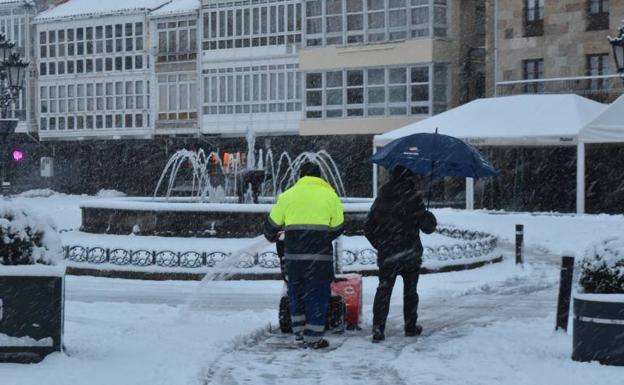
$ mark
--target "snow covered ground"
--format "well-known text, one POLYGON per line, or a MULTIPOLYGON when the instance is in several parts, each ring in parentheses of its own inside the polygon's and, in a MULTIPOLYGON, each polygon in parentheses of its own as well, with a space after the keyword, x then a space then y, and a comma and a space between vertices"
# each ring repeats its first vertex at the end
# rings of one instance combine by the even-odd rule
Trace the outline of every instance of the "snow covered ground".
MULTIPOLYGON (((329 352, 286 350, 267 351, 262 344, 269 323, 276 324, 281 283, 276 281, 209 282, 202 286, 195 282, 155 282, 68 276, 65 333, 66 354, 55 354, 35 366, 0 364, 0 384, 5 385, 49 385, 116 384, 128 385, 259 384, 432 384, 527 385, 542 384, 567 385, 597 383, 604 385, 621 384, 624 369, 570 361, 572 335, 553 332, 560 252, 568 250, 580 255, 588 243, 594 239, 624 232, 624 216, 535 215, 518 213, 478 212, 443 209, 435 212, 441 222, 497 234, 503 239, 505 262, 475 270, 422 276, 418 287, 421 295, 420 319, 425 329, 424 335, 416 340, 402 337, 402 288, 399 280, 392 302, 386 343, 370 344, 371 311, 376 278, 364 278, 364 330, 350 333, 347 339, 331 337, 341 347, 329 352), (512 247, 516 223, 524 223, 526 232, 527 261, 523 269, 512 264, 512 247)), ((78 202, 92 197, 53 196, 48 198, 16 198, 17 202, 49 212, 61 228, 78 228, 80 221, 78 202)))

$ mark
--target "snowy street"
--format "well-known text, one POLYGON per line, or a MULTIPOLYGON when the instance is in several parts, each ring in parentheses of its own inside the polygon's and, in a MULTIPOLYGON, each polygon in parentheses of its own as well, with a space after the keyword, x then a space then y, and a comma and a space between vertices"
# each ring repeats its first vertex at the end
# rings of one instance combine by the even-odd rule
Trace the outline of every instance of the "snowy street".
MULTIPOLYGON (((255 384, 303 383, 308 384, 352 384, 365 382, 373 384, 492 384, 531 385, 540 383, 559 384, 585 384, 589 377, 607 385, 621 383, 621 369, 594 364, 582 364, 571 361, 571 333, 553 333, 561 251, 572 250, 579 254, 593 237, 622 231, 624 224, 623 216, 568 216, 438 210, 436 214, 446 223, 492 232, 500 237, 504 262, 469 271, 423 275, 419 283, 421 302, 419 310, 424 336, 408 340, 402 336, 402 281, 398 279, 392 300, 386 342, 373 345, 370 341, 372 302, 377 283, 374 277, 364 279, 363 330, 329 337, 337 349, 327 352, 286 349, 267 349, 266 338, 269 329, 277 326, 277 307, 283 284, 277 281, 215 281, 206 283, 175 281, 160 282, 67 276, 65 335, 66 354, 54 354, 36 366, 0 364, 0 377, 3 385, 32 385, 44 383, 53 385, 112 384, 136 385, 255 384), (527 252, 525 268, 514 266, 512 243, 515 223, 525 223, 527 252), (298 369, 302 363, 306 364, 306 370, 298 369)), ((50 198, 18 198, 17 202, 51 212, 60 228, 72 228, 79 224, 78 202, 86 197, 59 196, 50 198)))
MULTIPOLYGON (((438 383, 442 379, 449 384, 480 383, 493 365, 498 368, 491 379, 512 384, 535 384, 542 374, 532 364, 561 366, 561 384, 581 383, 583 370, 591 371, 594 365, 578 364, 568 360, 571 342, 569 336, 553 334, 557 276, 557 258, 545 255, 530 257, 525 269, 514 267, 509 258, 503 263, 472 271, 423 276, 420 283, 421 302, 420 313, 425 332, 419 339, 405 339, 402 335, 401 295, 394 295, 386 343, 375 345, 370 343, 371 308, 376 282, 375 278, 365 278, 364 329, 358 332, 347 332, 347 338, 331 336, 331 342, 345 341, 338 349, 327 353, 290 350, 267 351, 262 342, 269 323, 276 325, 276 308, 281 289, 280 282, 211 282, 198 292, 196 282, 150 282, 81 277, 68 277, 66 331, 67 356, 53 355, 37 366, 2 365, 0 371, 7 384, 26 385, 44 382, 51 384, 81 384, 87 377, 92 384, 195 384, 282 383, 339 384, 359 383, 367 379, 371 384, 438 383), (304 359, 307 364, 307 372, 296 369, 304 359), (184 305, 191 296, 194 300, 190 311, 184 305), (524 375, 514 382, 515 371, 521 371, 524 375), (498 354, 511 351, 509 360, 498 354), (528 363, 526 370, 519 369, 520 362, 528 363), (446 370, 450 366, 459 370, 446 370)), ((617 384, 617 377, 605 377, 605 384, 617 384)), ((601 368, 601 372, 619 374, 614 368, 601 368)), ((399 280, 394 293, 401 293, 402 288, 399 280)))

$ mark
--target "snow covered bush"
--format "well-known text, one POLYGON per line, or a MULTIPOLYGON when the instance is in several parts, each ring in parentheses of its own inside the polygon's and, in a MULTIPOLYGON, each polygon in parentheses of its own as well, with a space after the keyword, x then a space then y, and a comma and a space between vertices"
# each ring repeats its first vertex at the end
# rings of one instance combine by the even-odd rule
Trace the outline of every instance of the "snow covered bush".
POLYGON ((101 198, 116 198, 125 197, 128 195, 124 193, 113 189, 102 189, 97 192, 96 197, 101 198))
POLYGON ((18 197, 23 198, 45 198, 50 197, 55 195, 59 195, 59 193, 55 192, 55 191, 48 188, 44 189, 34 189, 25 191, 17 195, 18 197))
POLYGON ((580 283, 586 293, 609 294, 624 294, 624 237, 613 237, 597 242, 591 244, 586 250, 582 265, 580 283))
POLYGON ((38 214, 32 210, 21 207, 9 202, 0 202, 0 265, 57 264, 61 259, 61 244, 59 235, 51 218, 38 214))

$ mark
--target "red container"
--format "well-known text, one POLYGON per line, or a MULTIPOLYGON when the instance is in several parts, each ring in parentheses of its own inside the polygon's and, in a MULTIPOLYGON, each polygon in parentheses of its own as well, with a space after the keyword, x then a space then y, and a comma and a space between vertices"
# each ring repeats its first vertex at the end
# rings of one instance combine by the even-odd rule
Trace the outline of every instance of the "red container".
POLYGON ((339 274, 331 285, 332 295, 339 296, 343 298, 346 307, 345 320, 347 329, 359 329, 362 316, 362 276, 358 274, 339 274))

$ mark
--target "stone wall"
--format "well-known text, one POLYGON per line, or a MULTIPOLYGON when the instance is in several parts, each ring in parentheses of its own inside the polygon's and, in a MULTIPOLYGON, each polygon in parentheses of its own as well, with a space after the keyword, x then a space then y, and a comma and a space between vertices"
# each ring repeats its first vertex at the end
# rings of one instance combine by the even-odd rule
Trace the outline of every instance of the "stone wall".
MULTIPOLYGON (((611 47, 607 39, 607 35, 615 35, 624 17, 624 1, 610 1, 610 17, 608 30, 588 31, 587 0, 545 0, 544 21, 544 36, 525 37, 523 1, 513 0, 487 0, 488 34, 487 40, 488 54, 488 95, 493 97, 495 78, 499 81, 523 80, 523 60, 544 58, 544 78, 572 77, 585 76, 587 72, 587 54, 612 54, 611 47), (498 52, 494 50, 496 37, 494 33, 498 33, 498 52), (496 4, 498 8, 498 19, 495 23, 496 16, 495 11, 496 4), (495 73, 495 61, 498 69, 497 77, 495 73)), ((615 65, 611 60, 610 64, 613 74, 615 65)))

